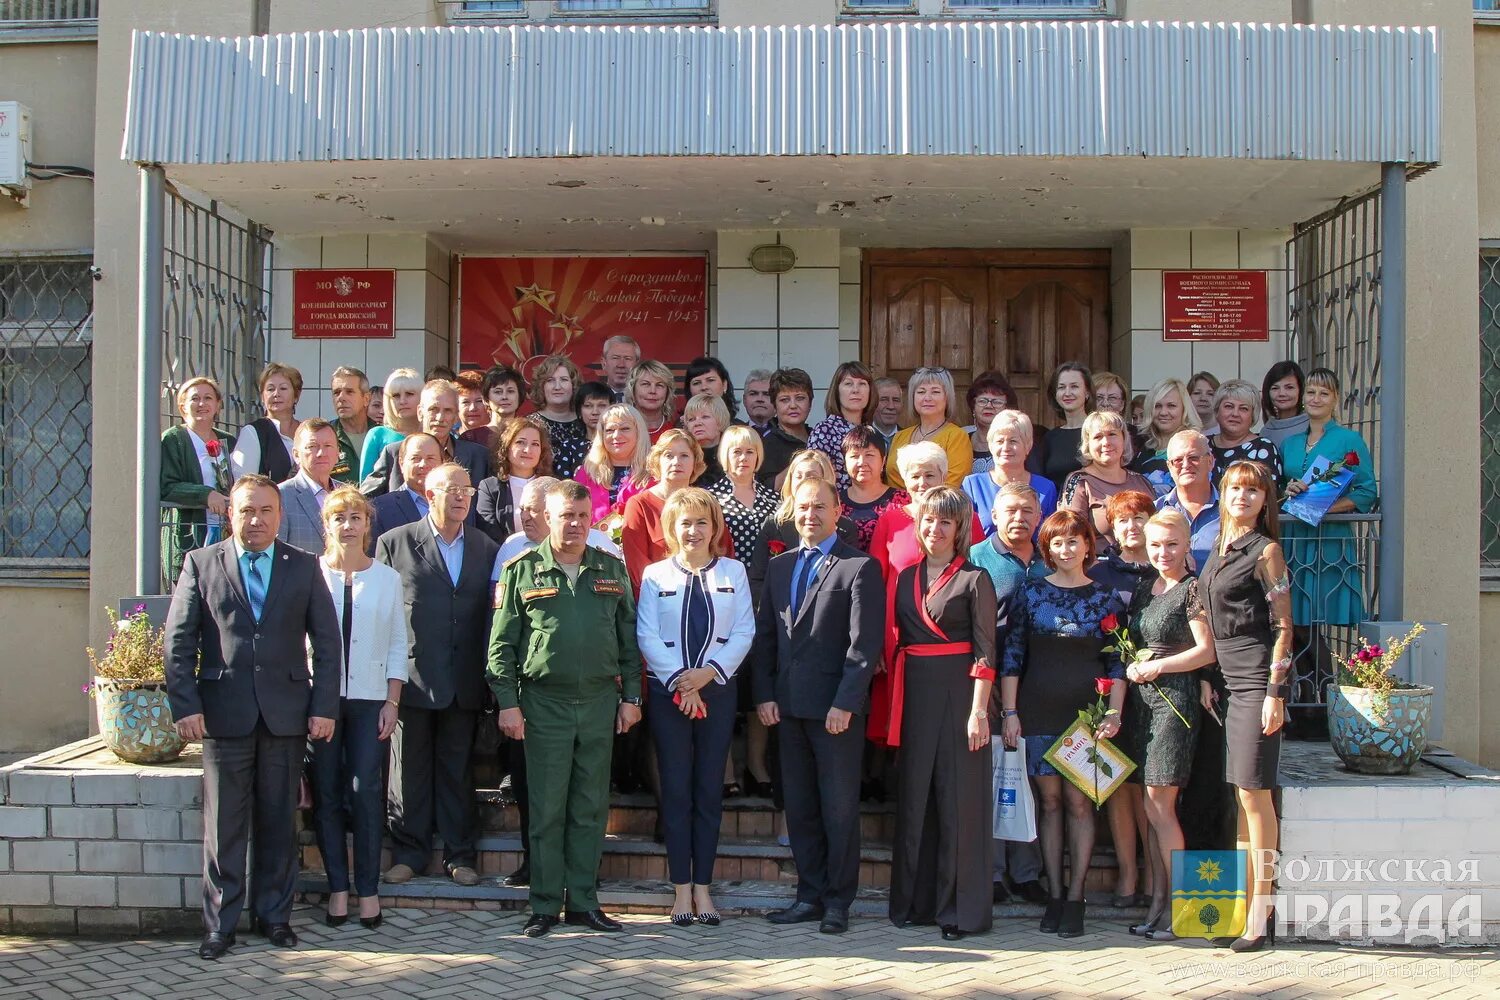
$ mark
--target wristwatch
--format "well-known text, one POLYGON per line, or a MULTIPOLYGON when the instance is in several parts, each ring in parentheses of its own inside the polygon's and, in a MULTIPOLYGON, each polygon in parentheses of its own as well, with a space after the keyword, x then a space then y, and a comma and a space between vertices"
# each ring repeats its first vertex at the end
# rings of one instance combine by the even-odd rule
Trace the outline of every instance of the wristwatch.
POLYGON ((642 704, 642 699, 639 697, 623 697, 619 700, 621 704, 631 705, 635 707, 640 707, 642 704))
POLYGON ((1013 717, 1018 715, 1018 711, 1013 709, 1008 710, 1002 710, 1002 717, 1005 718, 1013 717))

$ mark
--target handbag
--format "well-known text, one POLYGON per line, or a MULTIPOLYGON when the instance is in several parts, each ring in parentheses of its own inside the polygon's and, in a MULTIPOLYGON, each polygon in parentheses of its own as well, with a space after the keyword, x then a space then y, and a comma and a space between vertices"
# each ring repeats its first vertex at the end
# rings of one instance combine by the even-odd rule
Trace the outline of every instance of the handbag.
POLYGON ((1018 741, 1016 749, 1007 748, 1001 737, 992 737, 994 802, 992 835, 996 839, 1021 842, 1033 842, 1037 836, 1034 798, 1026 769, 1026 748, 1024 740, 1018 741))

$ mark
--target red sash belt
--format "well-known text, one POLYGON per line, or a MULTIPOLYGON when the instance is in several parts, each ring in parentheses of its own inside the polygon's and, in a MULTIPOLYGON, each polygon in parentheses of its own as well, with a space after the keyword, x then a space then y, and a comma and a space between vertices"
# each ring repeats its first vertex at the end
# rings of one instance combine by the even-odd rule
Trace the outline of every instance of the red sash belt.
POLYGON ((972 653, 972 643, 967 642, 916 644, 899 648, 896 653, 890 681, 891 687, 889 731, 887 737, 888 746, 900 746, 904 702, 904 675, 907 656, 928 657, 955 655, 967 655, 972 653))

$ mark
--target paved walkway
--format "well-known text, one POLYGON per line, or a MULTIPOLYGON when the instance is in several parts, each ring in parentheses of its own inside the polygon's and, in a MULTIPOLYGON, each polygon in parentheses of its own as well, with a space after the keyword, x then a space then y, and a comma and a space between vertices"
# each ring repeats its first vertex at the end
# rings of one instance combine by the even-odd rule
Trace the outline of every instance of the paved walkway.
POLYGON ((831 938, 808 927, 776 928, 755 917, 729 919, 720 927, 675 929, 657 916, 623 916, 628 931, 614 936, 564 928, 537 942, 518 937, 524 913, 389 911, 382 930, 371 934, 352 923, 336 930, 310 924, 315 912, 302 907, 294 922, 303 940, 298 950, 280 951, 253 937, 217 963, 200 962, 183 940, 97 941, 0 937, 0 998, 106 997, 115 1000, 341 996, 369 1000, 390 998, 587 996, 596 999, 698 995, 706 997, 1142 997, 1255 997, 1274 1000, 1308 997, 1474 998, 1500 996, 1500 960, 1494 950, 1448 953, 1299 946, 1242 958, 1204 944, 1153 945, 1131 938, 1120 924, 1098 919, 1086 937, 1069 941, 1039 934, 1030 920, 1003 920, 991 934, 948 945, 931 929, 896 929, 883 920, 857 920, 847 935, 831 938))

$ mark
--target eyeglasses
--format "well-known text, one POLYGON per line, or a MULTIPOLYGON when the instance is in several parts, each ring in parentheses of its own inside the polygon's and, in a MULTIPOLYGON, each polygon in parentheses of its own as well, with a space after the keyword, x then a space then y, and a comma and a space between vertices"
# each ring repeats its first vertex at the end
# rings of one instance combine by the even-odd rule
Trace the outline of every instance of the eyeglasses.
POLYGON ((997 407, 1003 407, 1007 401, 1005 397, 983 396, 978 396, 974 402, 974 406, 997 407))
POLYGON ((468 498, 474 497, 477 493, 477 489, 471 486, 442 486, 433 488, 434 492, 446 493, 451 495, 462 496, 468 498))
POLYGON ((1181 467, 1189 464, 1194 465, 1201 463, 1207 456, 1203 454, 1190 453, 1190 454, 1180 456, 1168 459, 1168 466, 1181 467))

